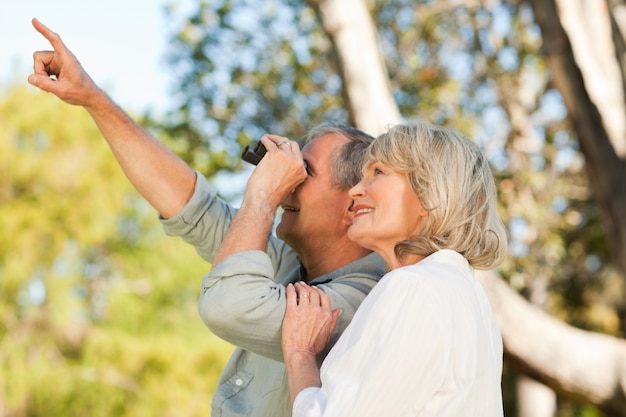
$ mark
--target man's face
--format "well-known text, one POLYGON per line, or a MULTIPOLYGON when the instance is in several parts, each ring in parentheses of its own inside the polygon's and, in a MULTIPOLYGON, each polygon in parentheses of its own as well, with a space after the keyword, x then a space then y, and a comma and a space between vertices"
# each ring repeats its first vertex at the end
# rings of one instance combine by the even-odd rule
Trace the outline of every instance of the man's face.
POLYGON ((348 210, 352 202, 347 192, 331 186, 331 178, 330 165, 333 154, 339 147, 350 140, 335 134, 328 134, 315 139, 302 149, 303 158, 307 166, 308 177, 285 199, 281 205, 284 210, 281 221, 276 230, 277 235, 297 251, 303 248, 314 249, 316 244, 326 246, 345 236, 348 228, 351 223, 352 215, 348 210))

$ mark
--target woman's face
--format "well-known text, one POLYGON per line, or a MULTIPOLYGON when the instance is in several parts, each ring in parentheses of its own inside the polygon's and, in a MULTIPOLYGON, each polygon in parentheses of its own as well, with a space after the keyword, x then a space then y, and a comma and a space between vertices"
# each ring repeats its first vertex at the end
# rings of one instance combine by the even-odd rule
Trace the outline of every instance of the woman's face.
POLYGON ((409 237, 420 233, 423 220, 428 213, 420 203, 417 195, 411 187, 405 175, 401 174, 376 161, 367 165, 364 170, 362 180, 350 190, 349 194, 354 201, 352 209, 354 213, 353 223, 348 230, 348 237, 360 245, 377 252, 387 263, 388 267, 393 269, 401 266, 394 254, 394 248, 396 243, 409 237))

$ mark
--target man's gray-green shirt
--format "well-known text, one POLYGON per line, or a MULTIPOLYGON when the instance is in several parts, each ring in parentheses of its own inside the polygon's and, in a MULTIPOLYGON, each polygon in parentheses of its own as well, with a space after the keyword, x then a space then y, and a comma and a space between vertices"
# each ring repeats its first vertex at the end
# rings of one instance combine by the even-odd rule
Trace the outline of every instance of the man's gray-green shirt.
MULTIPOLYGON (((304 279, 302 265, 293 250, 281 240, 271 235, 266 252, 250 251, 233 254, 224 260, 203 278, 202 289, 198 308, 202 320, 213 333, 237 347, 220 377, 212 402, 212 417, 252 416, 257 417, 291 417, 291 407, 286 372, 281 349, 281 327, 286 305, 285 285, 304 279)), ((197 174, 196 190, 188 204, 173 218, 161 221, 167 234, 180 237, 195 247, 200 256, 208 262, 212 261, 236 213, 236 209, 219 199, 201 174, 197 174)), ((336 340, 352 318, 359 305, 384 273, 385 266, 381 258, 374 253, 311 281, 329 295, 333 308, 341 308, 343 312, 328 349, 336 340)))

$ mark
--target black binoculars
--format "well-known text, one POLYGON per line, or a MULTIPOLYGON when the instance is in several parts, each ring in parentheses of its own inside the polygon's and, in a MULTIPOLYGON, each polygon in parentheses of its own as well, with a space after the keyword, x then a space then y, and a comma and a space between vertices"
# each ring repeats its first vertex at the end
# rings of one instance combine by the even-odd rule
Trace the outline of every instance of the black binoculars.
POLYGON ((254 165, 258 164, 266 153, 267 151, 264 145, 260 141, 253 148, 250 144, 245 147, 241 156, 241 159, 254 165))

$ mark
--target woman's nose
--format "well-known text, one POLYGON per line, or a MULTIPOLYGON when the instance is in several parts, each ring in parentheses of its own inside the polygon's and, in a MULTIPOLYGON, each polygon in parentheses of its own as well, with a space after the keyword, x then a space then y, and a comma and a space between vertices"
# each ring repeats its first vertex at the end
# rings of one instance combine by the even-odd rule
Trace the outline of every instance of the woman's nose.
POLYGON ((363 195, 364 193, 364 188, 362 184, 363 182, 362 180, 354 186, 349 190, 349 196, 352 198, 359 197, 363 195))

